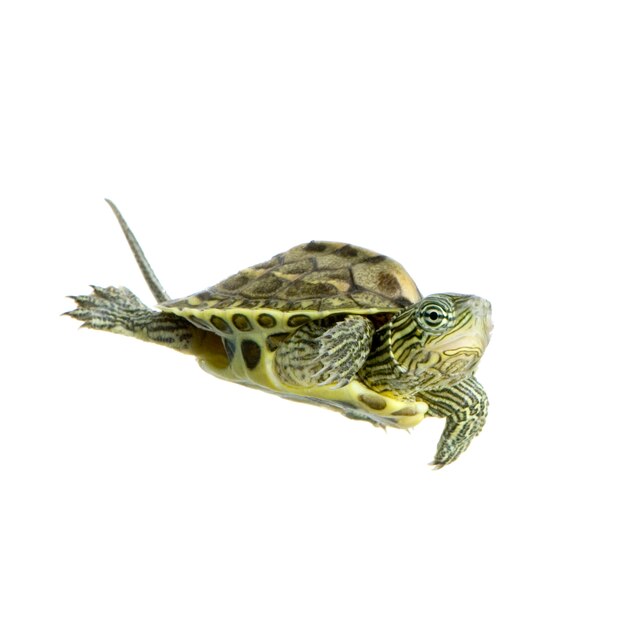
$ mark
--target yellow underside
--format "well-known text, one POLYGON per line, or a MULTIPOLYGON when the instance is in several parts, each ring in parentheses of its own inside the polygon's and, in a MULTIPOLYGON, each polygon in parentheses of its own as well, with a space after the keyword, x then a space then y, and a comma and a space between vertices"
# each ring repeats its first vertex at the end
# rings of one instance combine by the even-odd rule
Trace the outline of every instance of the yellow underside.
POLYGON ((276 394, 288 399, 321 405, 340 411, 349 417, 368 420, 378 425, 406 429, 414 427, 426 416, 428 405, 422 401, 408 401, 383 395, 370 389, 358 381, 353 381, 341 388, 331 386, 292 387, 283 383, 274 372, 274 353, 265 352, 257 365, 251 370, 240 356, 239 345, 235 351, 235 355, 230 362, 222 346, 220 337, 207 332, 202 350, 196 352, 200 366, 206 371, 222 379, 276 394))
MULTIPOLYGON (((204 370, 220 378, 279 395, 288 399, 320 405, 339 411, 352 418, 368 420, 378 425, 405 429, 412 428, 425 418, 429 406, 424 401, 409 401, 381 394, 370 389, 356 379, 340 389, 330 385, 304 387, 292 387, 282 382, 276 374, 274 366, 274 353, 266 348, 267 338, 276 333, 294 332, 288 325, 288 315, 271 309, 246 310, 234 308, 229 310, 184 308, 170 309, 162 309, 190 319, 195 325, 210 323, 214 331, 198 329, 191 352, 197 357, 200 365, 204 370), (248 367, 242 356, 241 343, 251 339, 261 347, 261 355, 254 367, 248 367), (261 327, 258 320, 262 315, 272 316, 276 323, 270 328, 261 327), (234 331, 236 318, 246 316, 246 328, 240 332, 234 331), (215 326, 215 316, 227 323, 228 332, 219 332, 215 326), (228 356, 224 342, 230 342, 232 358, 228 356)), ((323 313, 312 311, 299 311, 310 319, 324 317, 323 313)))

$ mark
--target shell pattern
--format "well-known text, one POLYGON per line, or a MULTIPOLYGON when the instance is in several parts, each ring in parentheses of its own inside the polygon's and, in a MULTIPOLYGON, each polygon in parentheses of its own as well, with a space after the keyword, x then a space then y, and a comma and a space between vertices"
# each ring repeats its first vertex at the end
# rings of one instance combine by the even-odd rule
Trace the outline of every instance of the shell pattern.
POLYGON ((401 265, 387 257, 356 246, 340 243, 313 241, 295 247, 264 262, 243 270, 208 289, 179 300, 163 303, 163 308, 170 311, 189 309, 200 311, 208 309, 272 309, 277 311, 356 312, 360 313, 397 310, 420 300, 421 296, 414 282, 401 265))

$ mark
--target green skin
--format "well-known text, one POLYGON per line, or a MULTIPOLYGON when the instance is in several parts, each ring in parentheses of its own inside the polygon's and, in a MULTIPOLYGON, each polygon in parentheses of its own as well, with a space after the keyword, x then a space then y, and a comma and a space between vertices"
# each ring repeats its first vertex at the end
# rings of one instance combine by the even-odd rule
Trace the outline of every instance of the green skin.
MULTIPOLYGON (((448 294, 430 296, 396 314, 378 329, 366 315, 353 314, 310 320, 285 338, 275 351, 266 350, 262 355, 258 344, 227 335, 198 323, 197 310, 193 314, 194 323, 185 317, 185 312, 168 310, 167 305, 159 312, 149 309, 126 288, 94 288, 91 295, 74 297, 78 308, 67 313, 88 327, 126 335, 162 345, 197 357, 203 369, 223 378, 275 393, 285 397, 324 405, 339 410, 349 417, 367 420, 377 425, 410 428, 427 416, 442 417, 447 421, 433 463, 437 468, 451 463, 465 450, 484 425, 488 406, 486 393, 473 375, 488 342, 491 327, 489 302, 475 296, 448 294)), ((111 204, 147 281, 159 303, 169 300, 149 265, 138 243, 117 209, 111 204)), ((204 313, 208 319, 215 311, 209 310, 204 313)), ((217 311, 224 317, 229 311, 217 311)))

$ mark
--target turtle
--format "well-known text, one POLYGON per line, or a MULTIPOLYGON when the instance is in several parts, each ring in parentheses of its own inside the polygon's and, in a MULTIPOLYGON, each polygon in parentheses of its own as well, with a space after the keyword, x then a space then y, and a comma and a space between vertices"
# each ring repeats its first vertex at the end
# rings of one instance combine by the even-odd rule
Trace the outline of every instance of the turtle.
POLYGON ((93 287, 89 295, 71 296, 77 308, 66 313, 87 327, 134 337, 195 356, 203 369, 214 376, 291 399, 328 407, 352 418, 383 427, 411 429, 428 416, 443 418, 446 422, 432 464, 438 469, 456 460, 484 426, 488 408, 487 394, 474 375, 492 331, 490 302, 478 296, 444 292, 423 297, 404 267, 389 257, 352 244, 316 240, 296 246, 266 261, 245 269, 208 288, 181 299, 171 299, 161 285, 128 224, 113 202, 107 200, 119 223, 143 275, 157 302, 157 310, 148 307, 126 287, 93 287))

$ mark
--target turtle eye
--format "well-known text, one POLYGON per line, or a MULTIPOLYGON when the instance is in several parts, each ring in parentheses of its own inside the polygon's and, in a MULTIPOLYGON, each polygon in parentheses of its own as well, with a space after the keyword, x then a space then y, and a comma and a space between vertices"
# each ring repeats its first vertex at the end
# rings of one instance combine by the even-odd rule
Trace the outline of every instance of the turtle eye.
POLYGON ((430 303, 420 309, 418 316, 418 321, 425 330, 436 330, 446 325, 448 318, 448 313, 441 305, 430 303))

